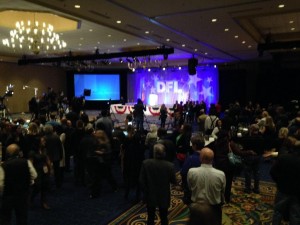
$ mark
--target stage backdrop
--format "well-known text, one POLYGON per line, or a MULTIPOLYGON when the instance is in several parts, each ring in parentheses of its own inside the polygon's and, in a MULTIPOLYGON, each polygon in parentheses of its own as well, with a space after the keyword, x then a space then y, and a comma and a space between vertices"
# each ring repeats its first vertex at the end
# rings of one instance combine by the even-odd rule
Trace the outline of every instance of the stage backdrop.
POLYGON ((195 75, 189 75, 187 67, 177 68, 168 68, 164 70, 159 68, 153 68, 149 71, 148 69, 137 69, 134 73, 128 74, 127 84, 128 96, 128 102, 135 102, 139 98, 143 99, 144 104, 151 105, 160 105, 164 103, 168 105, 173 105, 176 100, 185 102, 189 100, 194 101, 200 101, 204 100, 208 107, 212 103, 216 103, 219 98, 219 76, 217 67, 211 66, 197 66, 195 75))

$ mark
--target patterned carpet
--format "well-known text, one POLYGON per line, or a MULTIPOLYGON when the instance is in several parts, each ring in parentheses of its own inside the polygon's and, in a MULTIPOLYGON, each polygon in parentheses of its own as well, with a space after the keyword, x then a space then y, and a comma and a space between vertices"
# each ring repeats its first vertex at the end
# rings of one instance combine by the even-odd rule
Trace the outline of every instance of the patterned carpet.
MULTIPOLYGON (((233 182, 232 195, 232 202, 223 206, 223 217, 222 221, 223 225, 270 225, 273 212, 273 203, 276 191, 274 183, 262 181, 260 186, 261 194, 246 194, 243 192, 244 186, 243 178, 238 178, 233 182)), ((172 188, 171 206, 169 209, 169 225, 182 225, 187 224, 189 215, 189 209, 182 201, 183 193, 172 188)), ((147 216, 145 205, 140 202, 129 209, 108 224, 111 225, 141 225, 146 224, 147 216)), ((156 225, 160 224, 160 222, 157 218, 156 225)))

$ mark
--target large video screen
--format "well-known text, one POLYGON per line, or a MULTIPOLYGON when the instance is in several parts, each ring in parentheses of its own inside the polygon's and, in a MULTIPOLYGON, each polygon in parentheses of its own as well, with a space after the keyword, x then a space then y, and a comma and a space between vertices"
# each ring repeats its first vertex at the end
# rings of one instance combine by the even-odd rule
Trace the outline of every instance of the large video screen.
POLYGON ((120 100, 120 75, 118 74, 74 74, 74 95, 77 97, 81 96, 85 96, 85 100, 89 101, 114 100, 120 100))

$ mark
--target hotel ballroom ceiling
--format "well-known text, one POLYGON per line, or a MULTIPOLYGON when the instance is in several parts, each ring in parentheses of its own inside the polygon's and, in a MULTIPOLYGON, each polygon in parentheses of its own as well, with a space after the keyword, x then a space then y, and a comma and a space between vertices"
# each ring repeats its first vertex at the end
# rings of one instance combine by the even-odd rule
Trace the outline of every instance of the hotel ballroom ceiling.
MULTIPOLYGON (((168 65, 186 65, 189 58, 196 57, 199 63, 208 64, 220 64, 241 61, 250 61, 270 59, 275 55, 281 54, 295 59, 300 47, 300 0, 213 0, 207 1, 199 0, 76 0, 0 0, 0 13, 9 10, 36 11, 49 12, 78 22, 77 28, 58 32, 63 40, 67 42, 67 49, 48 54, 42 51, 38 55, 34 55, 28 51, 13 49, 0 45, 0 56, 2 61, 16 62, 23 57, 60 57, 70 55, 86 55, 95 54, 96 48, 102 54, 154 49, 164 46, 174 48, 174 54, 169 55, 167 60, 160 55, 148 57, 148 60, 163 62, 167 61, 168 65), (260 52, 257 48, 260 43, 260 52)), ((10 19, 0 15, 0 39, 9 38, 9 28, 4 25, 10 19)), ((111 60, 116 64, 125 59, 115 58, 111 60)))

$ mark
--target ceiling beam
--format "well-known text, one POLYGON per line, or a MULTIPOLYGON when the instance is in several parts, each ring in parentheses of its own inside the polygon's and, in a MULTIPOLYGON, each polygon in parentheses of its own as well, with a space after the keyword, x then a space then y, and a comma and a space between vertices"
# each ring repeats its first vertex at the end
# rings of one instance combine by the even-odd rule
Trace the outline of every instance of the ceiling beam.
POLYGON ((170 48, 162 47, 161 48, 150 50, 129 51, 127 52, 109 53, 99 54, 96 50, 95 54, 86 55, 82 55, 72 56, 70 53, 69 56, 57 57, 32 58, 28 58, 25 56, 18 60, 18 64, 21 65, 33 64, 46 63, 62 62, 81 61, 88 61, 104 59, 120 58, 125 57, 137 57, 142 56, 161 55, 166 56, 174 53, 174 48, 170 48))

